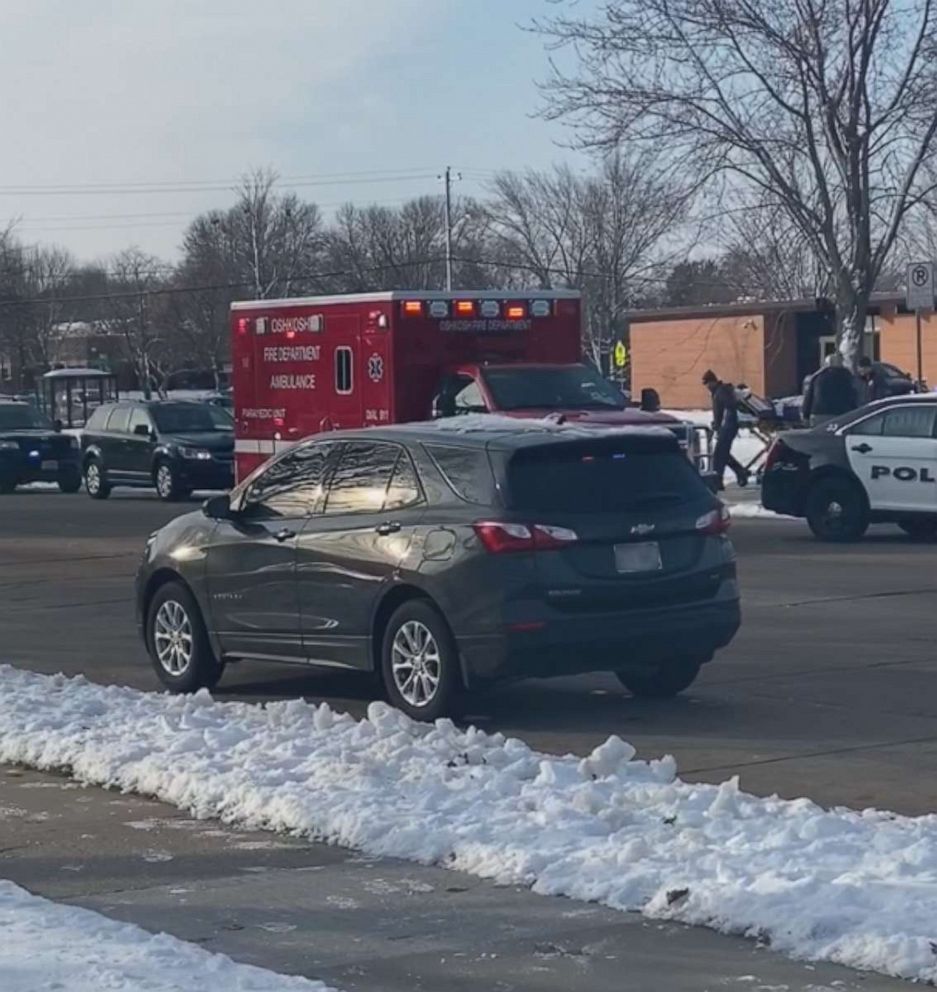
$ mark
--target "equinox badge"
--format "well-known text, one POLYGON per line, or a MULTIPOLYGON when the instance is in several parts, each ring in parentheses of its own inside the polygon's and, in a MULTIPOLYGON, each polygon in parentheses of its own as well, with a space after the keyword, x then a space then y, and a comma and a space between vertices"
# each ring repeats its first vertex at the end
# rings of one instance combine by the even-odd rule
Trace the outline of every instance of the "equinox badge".
POLYGON ((652 533, 655 529, 655 524, 640 523, 631 527, 630 534, 634 536, 643 536, 652 533))

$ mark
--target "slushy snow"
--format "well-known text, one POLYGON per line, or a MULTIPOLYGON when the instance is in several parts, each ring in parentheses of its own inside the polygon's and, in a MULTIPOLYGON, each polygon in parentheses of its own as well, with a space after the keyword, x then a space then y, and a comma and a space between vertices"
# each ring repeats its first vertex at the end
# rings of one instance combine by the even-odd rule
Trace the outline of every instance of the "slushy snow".
POLYGON ((43 769, 65 769, 81 781, 154 796, 199 817, 307 836, 385 856, 437 864, 550 895, 560 895, 757 938, 781 952, 924 981, 937 981, 937 816, 906 818, 876 811, 824 810, 809 800, 760 799, 740 791, 736 778, 714 787, 678 780, 674 760, 637 761, 633 747, 614 736, 585 758, 538 753, 519 740, 456 727, 448 719, 420 725, 382 703, 372 703, 363 721, 300 700, 259 705, 215 702, 208 693, 173 697, 57 676, 51 677, 3 666, 0 670, 0 759, 43 769))
POLYGON ((0 988, 5 992, 38 992, 45 989, 66 992, 231 992, 330 992, 324 984, 299 977, 280 975, 257 967, 236 963, 228 957, 208 951, 165 934, 154 935, 135 926, 114 921, 86 909, 58 904, 30 894, 9 881, 0 880, 0 988))

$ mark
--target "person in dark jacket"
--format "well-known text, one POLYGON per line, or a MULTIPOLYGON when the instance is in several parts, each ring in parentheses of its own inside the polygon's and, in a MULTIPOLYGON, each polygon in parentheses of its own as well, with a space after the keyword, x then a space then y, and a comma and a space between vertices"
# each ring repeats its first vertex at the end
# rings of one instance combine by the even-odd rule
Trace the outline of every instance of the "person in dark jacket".
POLYGON ((811 378, 805 393, 802 410, 803 419, 813 427, 819 426, 854 409, 861 404, 857 380, 850 371, 844 366, 842 356, 836 353, 828 357, 826 365, 811 378))
POLYGON ((746 468, 732 456, 731 449, 739 429, 738 402, 734 387, 729 383, 722 382, 712 370, 706 370, 701 381, 712 394, 713 426, 716 436, 716 441, 713 453, 713 469, 717 476, 719 489, 723 489, 723 477, 726 467, 730 468, 736 476, 739 486, 745 487, 749 480, 749 474, 746 468))
POLYGON ((859 359, 857 368, 858 374, 865 386, 865 401, 870 402, 890 396, 888 377, 882 366, 878 363, 874 362, 866 355, 859 359))

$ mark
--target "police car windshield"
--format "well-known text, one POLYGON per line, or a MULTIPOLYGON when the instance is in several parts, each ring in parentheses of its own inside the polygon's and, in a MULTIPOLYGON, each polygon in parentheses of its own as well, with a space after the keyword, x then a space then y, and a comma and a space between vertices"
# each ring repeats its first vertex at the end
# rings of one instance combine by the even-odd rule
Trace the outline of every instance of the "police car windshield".
POLYGON ((625 397, 595 371, 584 366, 549 368, 487 369, 484 373, 486 383, 494 398, 497 408, 501 410, 540 409, 594 409, 617 410, 624 409, 626 405, 625 397))
POLYGON ((39 411, 25 403, 23 404, 0 404, 0 430, 43 429, 51 429, 52 425, 39 411))
POLYGON ((152 410, 157 428, 160 432, 170 434, 223 431, 233 431, 233 418, 223 407, 192 403, 194 404, 162 405, 152 410))

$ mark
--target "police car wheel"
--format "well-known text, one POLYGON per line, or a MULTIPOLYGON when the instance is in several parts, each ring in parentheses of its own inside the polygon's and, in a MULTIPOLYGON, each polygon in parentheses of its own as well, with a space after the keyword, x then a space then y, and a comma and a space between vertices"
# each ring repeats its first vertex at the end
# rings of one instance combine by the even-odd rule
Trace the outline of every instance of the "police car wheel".
POLYGON ((806 503, 806 518, 812 532, 820 540, 834 542, 845 542, 857 540, 865 533, 869 524, 869 510, 863 493, 855 484, 843 479, 823 479, 814 484, 808 493, 806 503))
POLYGON ((616 673, 618 679, 633 696, 640 698, 672 698, 690 686, 699 674, 701 664, 695 661, 683 661, 672 663, 657 669, 620 671, 616 673))
POLYGON ((929 517, 927 518, 899 521, 898 526, 910 537, 915 540, 927 541, 937 539, 937 517, 929 517))

